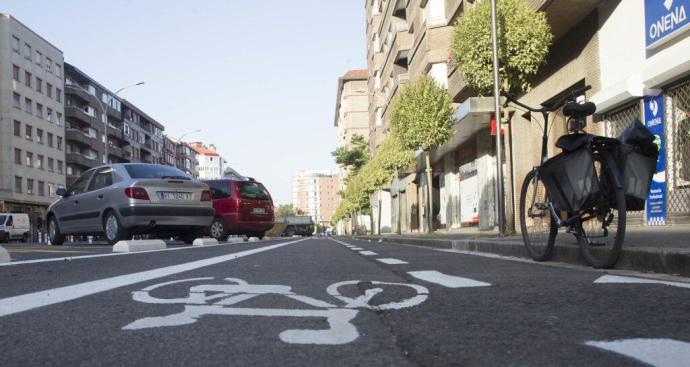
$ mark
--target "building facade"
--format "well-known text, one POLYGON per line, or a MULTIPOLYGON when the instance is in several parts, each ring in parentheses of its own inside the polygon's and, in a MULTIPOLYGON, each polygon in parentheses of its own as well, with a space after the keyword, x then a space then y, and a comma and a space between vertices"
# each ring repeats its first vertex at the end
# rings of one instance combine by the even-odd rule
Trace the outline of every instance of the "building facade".
MULTIPOLYGON (((350 70, 338 79, 338 84, 334 125, 337 130, 336 148, 351 148, 351 140, 354 135, 360 135, 368 142, 370 130, 368 111, 368 88, 367 84, 368 76, 367 70, 350 70)), ((340 166, 338 174, 341 186, 339 190, 344 190, 344 180, 349 174, 349 168, 340 166)))
POLYGON ((330 170, 317 171, 311 170, 299 171, 293 178, 292 183, 292 194, 293 198, 292 202, 294 207, 311 216, 314 222, 326 226, 330 226, 331 217, 340 202, 340 198, 337 194, 339 183, 338 174, 330 170))
POLYGON ((131 162, 137 162, 160 164, 164 164, 163 154, 164 144, 164 126, 148 115, 130 102, 122 99, 122 115, 124 134, 130 145, 128 149, 131 153, 131 162))
POLYGON ((196 157, 198 164, 198 178, 201 180, 210 180, 222 178, 225 166, 227 162, 217 153, 215 145, 211 144, 207 147, 202 142, 193 142, 188 144, 190 148, 196 152, 196 157))
POLYGON ((45 210, 56 198, 55 193, 57 187, 65 185, 65 139, 63 99, 64 87, 63 77, 64 63, 62 51, 11 16, 0 12, 0 66, 0 119, 0 194, 0 212, 24 212, 30 215, 32 225, 36 228, 43 226, 45 210))

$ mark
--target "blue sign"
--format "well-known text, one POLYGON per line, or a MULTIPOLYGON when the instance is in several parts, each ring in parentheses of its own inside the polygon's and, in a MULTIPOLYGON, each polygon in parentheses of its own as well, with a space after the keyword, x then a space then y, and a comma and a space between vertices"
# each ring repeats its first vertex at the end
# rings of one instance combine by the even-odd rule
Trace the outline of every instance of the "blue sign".
POLYGON ((688 18, 690 8, 690 0, 645 0, 645 22, 646 44, 647 48, 653 48, 671 39, 690 27, 690 22, 688 18))
POLYGON ((665 147, 663 97, 660 95, 653 97, 644 97, 644 109, 645 125, 648 129, 655 137, 655 142, 659 148, 659 154, 655 173, 652 180, 646 201, 646 219, 648 225, 665 225, 667 215, 666 167, 665 160, 666 156, 665 147))

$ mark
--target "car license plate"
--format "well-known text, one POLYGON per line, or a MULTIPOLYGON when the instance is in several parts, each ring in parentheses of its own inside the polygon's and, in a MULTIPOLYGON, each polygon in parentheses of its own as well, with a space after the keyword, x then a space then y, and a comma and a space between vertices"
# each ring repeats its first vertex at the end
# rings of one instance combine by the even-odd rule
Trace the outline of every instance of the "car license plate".
POLYGON ((253 208, 252 210, 252 214, 264 214, 266 213, 266 209, 262 208, 253 208))
POLYGON ((191 201, 193 196, 192 197, 192 193, 176 192, 158 192, 159 196, 161 200, 180 200, 191 201))

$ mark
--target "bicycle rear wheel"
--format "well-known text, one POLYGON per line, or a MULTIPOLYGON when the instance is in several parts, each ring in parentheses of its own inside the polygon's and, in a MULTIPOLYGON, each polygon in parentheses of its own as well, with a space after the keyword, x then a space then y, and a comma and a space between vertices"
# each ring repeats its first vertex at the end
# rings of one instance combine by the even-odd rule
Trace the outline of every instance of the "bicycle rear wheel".
POLYGON ((538 175, 536 170, 532 170, 527 175, 522 185, 520 196, 520 224, 523 241, 528 252, 532 259, 536 261, 545 261, 550 259, 552 255, 556 234, 557 236, 557 226, 555 221, 551 215, 549 205, 549 199, 544 185, 538 175))
POLYGON ((602 160, 600 156, 595 156, 595 163, 596 169, 599 174, 599 180, 602 194, 595 207, 581 216, 585 219, 574 223, 574 227, 582 255, 592 267, 605 269, 613 266, 620 255, 624 241, 626 222, 625 190, 616 188, 613 182, 610 169, 602 160))

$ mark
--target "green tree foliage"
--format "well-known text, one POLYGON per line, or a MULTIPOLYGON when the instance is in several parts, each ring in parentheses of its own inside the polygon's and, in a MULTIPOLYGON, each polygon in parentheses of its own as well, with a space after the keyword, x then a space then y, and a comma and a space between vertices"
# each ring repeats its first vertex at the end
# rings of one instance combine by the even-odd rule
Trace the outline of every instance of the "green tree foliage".
POLYGON ((453 120, 454 110, 450 97, 446 89, 439 85, 431 78, 426 75, 416 81, 405 85, 393 103, 391 119, 393 133, 405 147, 412 149, 420 148, 424 150, 443 144, 449 139, 452 133, 450 126, 453 120))
MULTIPOLYGON (((527 91, 531 88, 529 80, 544 62, 553 39, 549 24, 543 12, 537 12, 530 8, 525 0, 497 0, 497 9, 499 63, 501 82, 501 89, 505 91, 527 91)), ((493 66, 490 1, 483 1, 465 12, 460 18, 453 31, 451 45, 452 55, 465 81, 480 94, 491 94, 493 89, 493 66)))
POLYGON ((305 213, 298 208, 295 208, 293 204, 286 204, 284 205, 280 205, 276 211, 275 216, 278 217, 282 217, 299 215, 303 215, 305 213))
POLYGON ((354 134, 351 139, 351 148, 344 147, 340 147, 331 153, 338 165, 351 168, 352 172, 355 172, 368 162, 368 144, 363 135, 354 134))

